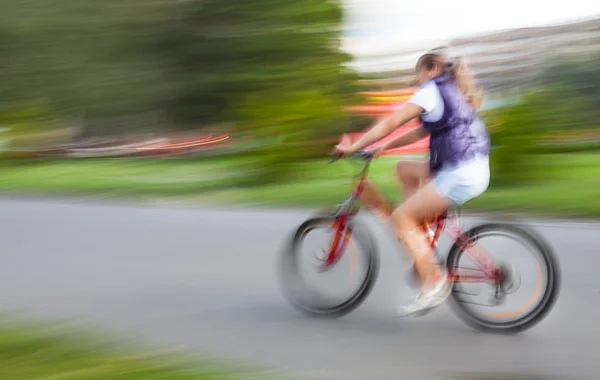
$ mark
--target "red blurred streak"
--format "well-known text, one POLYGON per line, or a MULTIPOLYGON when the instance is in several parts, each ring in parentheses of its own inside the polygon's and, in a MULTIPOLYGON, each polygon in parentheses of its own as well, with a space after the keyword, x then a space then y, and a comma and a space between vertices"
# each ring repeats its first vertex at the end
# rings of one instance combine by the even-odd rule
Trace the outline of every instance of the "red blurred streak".
POLYGON ((218 137, 213 138, 207 137, 209 138, 200 139, 185 143, 181 143, 164 145, 155 146, 139 148, 135 148, 138 150, 165 150, 172 149, 185 148, 205 145, 219 142, 229 139, 229 134, 225 134, 218 137))
MULTIPOLYGON (((383 155, 417 154, 426 154, 429 150, 429 137, 427 137, 413 144, 399 148, 391 149, 384 151, 383 155)), ((365 148, 369 149, 377 147, 406 133, 421 125, 418 121, 414 120, 401 127, 385 138, 365 148)), ((359 139, 364 133, 346 133, 341 136, 340 145, 344 147, 350 145, 359 139)))
MULTIPOLYGON (((203 136, 192 141, 184 140, 182 141, 184 142, 166 143, 158 143, 149 145, 149 146, 154 147, 164 147, 175 146, 183 144, 188 144, 190 143, 203 142, 211 139, 212 134, 208 134, 210 135, 203 136)), ((180 140, 177 141, 181 141, 181 138, 180 140)))

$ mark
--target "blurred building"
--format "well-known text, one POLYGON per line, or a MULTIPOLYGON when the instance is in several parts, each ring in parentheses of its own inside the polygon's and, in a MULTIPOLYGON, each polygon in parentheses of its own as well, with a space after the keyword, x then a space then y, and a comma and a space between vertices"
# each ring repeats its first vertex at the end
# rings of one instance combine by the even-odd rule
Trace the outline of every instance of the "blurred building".
POLYGON ((465 58, 486 93, 504 92, 508 90, 521 88, 535 83, 543 65, 561 58, 586 58, 600 52, 600 18, 587 21, 554 26, 517 29, 468 38, 462 38, 445 41, 430 41, 421 47, 379 55, 357 57, 352 66, 368 79, 363 83, 375 91, 385 91, 405 87, 413 77, 415 63, 418 57, 432 48, 442 45, 448 46, 450 55, 458 55, 465 58))

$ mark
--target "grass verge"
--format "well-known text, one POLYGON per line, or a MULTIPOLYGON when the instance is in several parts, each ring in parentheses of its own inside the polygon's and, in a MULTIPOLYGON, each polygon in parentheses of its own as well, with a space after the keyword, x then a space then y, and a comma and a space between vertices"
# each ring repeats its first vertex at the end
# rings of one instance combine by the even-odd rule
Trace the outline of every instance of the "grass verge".
POLYGON ((167 351, 159 352, 133 352, 112 343, 106 343, 107 339, 94 336, 72 330, 67 331, 64 327, 9 322, 0 324, 0 379, 15 380, 179 380, 242 380, 264 378, 268 376, 225 367, 215 362, 210 363, 172 354, 167 351))
MULTIPOLYGON (((344 161, 329 166, 324 159, 298 163, 294 169, 303 174, 297 180, 250 188, 242 188, 231 185, 242 157, 212 159, 102 159, 13 162, 9 164, 0 165, 0 191, 13 194, 87 195, 132 198, 175 198, 190 201, 209 200, 214 202, 303 207, 331 207, 345 198, 352 184, 352 176, 360 169, 344 161)), ((600 154, 593 152, 540 155, 537 163, 540 179, 535 185, 507 188, 491 188, 484 194, 466 205, 464 209, 482 211, 512 211, 548 215, 590 217, 600 216, 600 154)), ((401 196, 393 175, 395 158, 381 158, 373 163, 370 176, 392 200, 398 201, 401 196)))

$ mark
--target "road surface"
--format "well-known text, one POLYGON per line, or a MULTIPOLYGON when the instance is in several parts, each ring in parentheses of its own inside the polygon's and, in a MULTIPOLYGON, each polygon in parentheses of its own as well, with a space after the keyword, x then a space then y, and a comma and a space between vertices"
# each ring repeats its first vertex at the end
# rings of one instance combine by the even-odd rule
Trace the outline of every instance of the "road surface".
POLYGON ((600 345, 600 279, 597 275, 600 264, 600 225, 543 223, 535 226, 553 244, 560 256, 563 278, 560 297, 551 315, 534 329, 517 336, 497 336, 478 333, 466 326, 444 306, 424 318, 397 319, 393 315, 399 295, 410 293, 399 273, 404 273, 398 249, 379 227, 369 224, 379 237, 382 257, 380 278, 370 298, 354 313, 340 320, 310 319, 296 312, 280 294, 275 273, 276 255, 283 238, 309 214, 301 212, 245 210, 188 210, 165 207, 140 207, 117 205, 81 204, 57 201, 2 200, 0 204, 2 235, 0 278, 0 306, 6 310, 21 310, 50 317, 79 317, 120 329, 126 329, 167 344, 175 344, 249 362, 290 374, 319 379, 477 379, 464 373, 495 372, 535 379, 598 379, 600 345))

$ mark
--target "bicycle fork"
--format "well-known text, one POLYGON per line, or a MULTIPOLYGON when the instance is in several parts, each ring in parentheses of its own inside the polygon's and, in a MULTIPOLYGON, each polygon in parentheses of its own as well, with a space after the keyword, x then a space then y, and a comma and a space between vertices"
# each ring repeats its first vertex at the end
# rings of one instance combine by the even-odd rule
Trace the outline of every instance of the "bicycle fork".
POLYGON ((345 213, 338 217, 335 221, 333 225, 335 231, 330 248, 325 261, 321 264, 321 268, 325 269, 335 264, 341 257, 348 243, 349 237, 351 233, 351 227, 349 227, 347 221, 349 215, 345 213))
POLYGON ((355 203, 360 197, 364 189, 364 173, 360 182, 351 195, 345 202, 341 204, 339 209, 336 213, 335 221, 332 226, 335 231, 326 260, 321 264, 321 268, 325 269, 337 263, 348 244, 352 231, 352 230, 347 220, 358 212, 358 208, 355 203))

